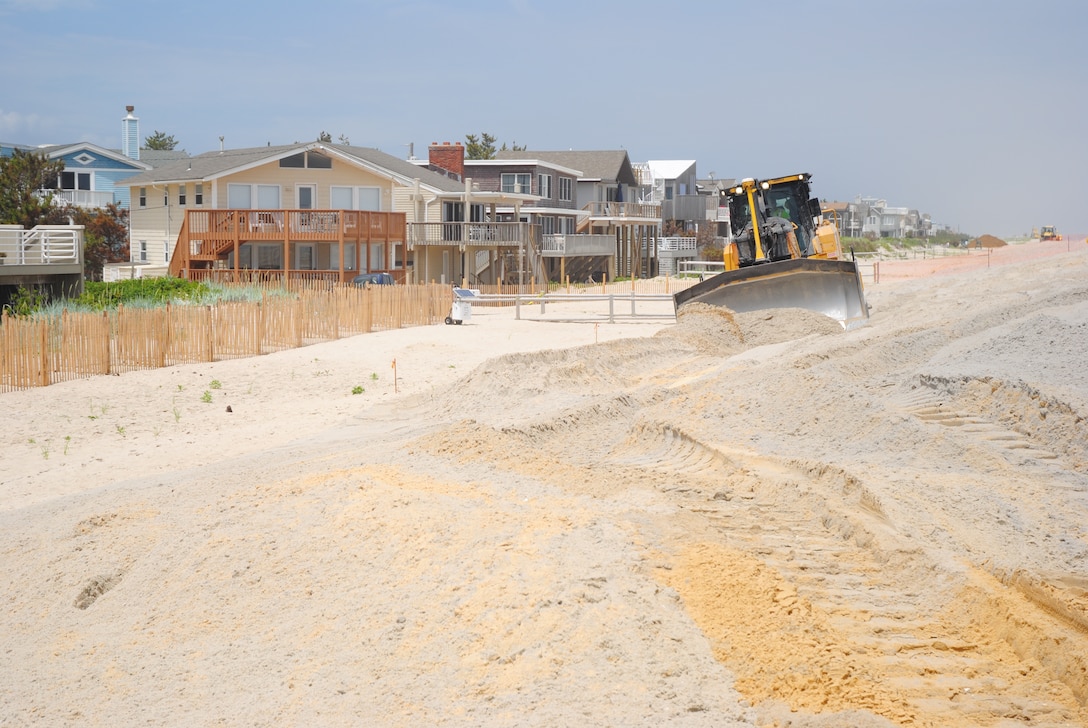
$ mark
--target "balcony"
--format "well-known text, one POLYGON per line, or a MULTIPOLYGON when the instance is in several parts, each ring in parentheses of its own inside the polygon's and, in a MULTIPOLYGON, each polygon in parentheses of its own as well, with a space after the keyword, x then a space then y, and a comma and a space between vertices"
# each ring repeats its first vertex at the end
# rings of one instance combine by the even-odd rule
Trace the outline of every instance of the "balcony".
POLYGON ((406 226, 409 249, 419 246, 431 246, 518 247, 525 243, 532 244, 539 236, 539 226, 517 222, 452 222, 428 223, 410 223, 406 226))
POLYGON ((105 193, 93 192, 89 189, 39 189, 37 193, 38 197, 45 198, 49 195, 53 195, 53 205, 71 205, 75 207, 94 208, 105 207, 113 202, 113 193, 105 193))
POLYGON ((84 259, 84 226, 38 226, 28 231, 17 225, 0 225, 0 285, 39 286, 48 288, 54 296, 77 294, 82 290, 84 259))
POLYGON ((579 234, 575 235, 543 235, 541 250, 542 256, 555 258, 585 256, 612 256, 616 251, 616 236, 612 234, 579 234))
POLYGON ((583 208, 588 212, 592 224, 599 225, 605 222, 645 224, 659 223, 661 219, 661 206, 657 204, 634 202, 599 201, 590 203, 583 208))
POLYGON ((222 210, 188 210, 170 262, 170 275, 183 275, 192 279, 208 276, 208 270, 222 271, 231 270, 236 277, 249 267, 241 263, 242 246, 260 243, 261 256, 252 268, 296 277, 322 273, 322 277, 344 282, 357 272, 354 261, 366 261, 365 272, 388 272, 403 281, 404 268, 394 269, 390 261, 404 257, 394 255, 407 239, 404 213, 343 210, 226 209, 222 210), (379 260, 367 260, 373 250, 378 250, 379 260))
POLYGON ((664 200, 661 205, 661 217, 665 220, 689 221, 694 222, 717 218, 717 198, 703 195, 680 195, 670 200, 664 200))

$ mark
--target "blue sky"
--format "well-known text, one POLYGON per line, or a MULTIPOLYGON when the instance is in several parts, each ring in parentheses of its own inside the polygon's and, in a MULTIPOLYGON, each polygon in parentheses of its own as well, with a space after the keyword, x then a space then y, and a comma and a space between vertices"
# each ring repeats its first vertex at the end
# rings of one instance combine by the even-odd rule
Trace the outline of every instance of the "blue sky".
POLYGON ((758 1, 692 0, 680 3, 602 0, 291 1, 0 0, 0 141, 29 144, 88 142, 118 149, 124 106, 135 105, 142 138, 158 130, 172 134, 189 153, 237 147, 311 140, 322 131, 405 158, 410 142, 421 157, 430 142, 457 141, 481 132, 534 149, 626 149, 632 160, 695 159, 700 177, 758 177, 810 171, 820 198, 848 201, 861 194, 930 213, 935 221, 969 233, 1011 237, 1051 223, 1067 234, 1088 234, 1088 2, 1073 0, 758 1))

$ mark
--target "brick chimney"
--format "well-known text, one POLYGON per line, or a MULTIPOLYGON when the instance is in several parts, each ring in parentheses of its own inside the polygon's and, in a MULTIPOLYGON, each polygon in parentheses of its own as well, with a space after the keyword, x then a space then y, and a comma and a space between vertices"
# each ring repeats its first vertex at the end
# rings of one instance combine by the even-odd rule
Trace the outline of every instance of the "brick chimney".
POLYGON ((453 144, 444 141, 441 145, 434 141, 429 147, 429 165, 445 171, 455 176, 459 180, 463 178, 464 168, 465 149, 459 141, 453 144))

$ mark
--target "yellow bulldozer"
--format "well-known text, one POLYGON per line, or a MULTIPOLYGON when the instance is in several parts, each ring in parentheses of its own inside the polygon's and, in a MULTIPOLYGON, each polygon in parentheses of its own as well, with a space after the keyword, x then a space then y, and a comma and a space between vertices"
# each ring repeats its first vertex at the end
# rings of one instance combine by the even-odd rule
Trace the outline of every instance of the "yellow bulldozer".
POLYGON ((728 199, 732 242, 724 248, 725 271, 674 294, 675 309, 689 302, 699 302, 728 308, 738 313, 769 308, 802 308, 819 312, 837 320, 848 330, 867 323, 869 311, 856 261, 844 259, 836 225, 823 217, 819 200, 811 196, 808 173, 761 180, 748 178, 722 192, 728 199))
POLYGON ((1056 227, 1052 225, 1042 226, 1038 237, 1040 241, 1044 241, 1053 240, 1060 241, 1063 239, 1061 234, 1057 232, 1056 227))

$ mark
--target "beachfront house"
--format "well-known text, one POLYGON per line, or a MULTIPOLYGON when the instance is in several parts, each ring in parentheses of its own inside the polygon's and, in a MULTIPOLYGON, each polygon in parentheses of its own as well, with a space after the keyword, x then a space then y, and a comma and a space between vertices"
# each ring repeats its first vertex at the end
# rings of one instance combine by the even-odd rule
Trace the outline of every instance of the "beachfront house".
MULTIPOLYGON (((574 229, 556 230, 552 236, 544 235, 544 252, 553 280, 592 281, 612 280, 617 276, 652 276, 658 271, 655 254, 660 227, 660 206, 640 201, 635 193, 638 182, 626 150, 519 151, 501 150, 495 156, 499 163, 511 165, 550 164, 566 173, 556 182, 542 178, 537 187, 546 189, 551 186, 567 214, 574 210, 574 229), (578 171, 571 184, 570 174, 578 171)), ((550 170, 542 170, 540 174, 551 174, 550 170)))
POLYGON ((132 199, 130 246, 133 265, 146 268, 136 275, 172 274, 193 279, 291 278, 348 281, 358 273, 387 272, 403 283, 409 272, 404 212, 394 212, 394 198, 415 187, 419 169, 376 150, 317 142, 217 151, 171 161, 126 180, 132 199))

